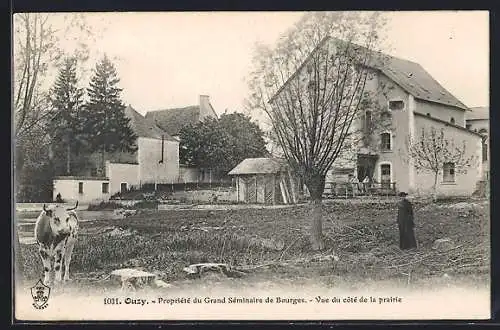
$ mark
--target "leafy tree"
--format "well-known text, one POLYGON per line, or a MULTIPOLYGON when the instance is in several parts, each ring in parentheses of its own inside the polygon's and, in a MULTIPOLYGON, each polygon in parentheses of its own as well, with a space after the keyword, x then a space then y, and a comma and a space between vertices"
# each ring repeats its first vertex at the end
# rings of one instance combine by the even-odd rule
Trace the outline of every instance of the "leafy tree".
POLYGON ((248 100, 249 109, 265 112, 272 125, 274 135, 290 166, 301 178, 311 194, 311 245, 314 250, 324 249, 322 234, 322 198, 327 173, 335 162, 339 160, 347 150, 354 150, 356 141, 352 123, 360 116, 361 110, 366 109, 377 103, 375 98, 364 90, 371 73, 367 68, 374 54, 373 50, 380 44, 379 30, 384 24, 382 16, 377 13, 335 12, 308 13, 280 38, 275 47, 260 46, 255 57, 255 68, 249 78, 250 96, 248 100))
POLYGON ((268 156, 263 136, 264 134, 257 124, 253 123, 250 117, 241 113, 232 113, 228 114, 222 114, 219 119, 209 117, 195 125, 189 125, 183 128, 180 133, 180 161, 191 166, 198 166, 211 169, 218 175, 225 175, 240 162, 246 158, 263 157, 268 156))
POLYGON ((18 13, 13 16, 13 109, 15 157, 14 162, 16 188, 20 194, 24 186, 17 184, 22 181, 30 182, 30 178, 24 178, 28 173, 36 177, 37 169, 41 170, 42 162, 45 158, 36 157, 42 149, 45 155, 51 156, 48 150, 50 143, 47 126, 50 121, 51 107, 48 96, 47 83, 53 68, 57 68, 61 64, 62 54, 70 54, 80 61, 86 61, 89 54, 88 43, 92 41, 95 32, 87 23, 85 15, 81 14, 18 13), (72 50, 60 48, 60 39, 67 39, 76 33, 83 42, 79 42, 72 50), (64 29, 57 28, 64 25, 64 29))
MULTIPOLYGON (((67 57, 64 61, 52 90, 50 102, 52 106, 51 113, 51 120, 49 124, 49 128, 51 135, 53 148, 52 149, 54 153, 65 153, 66 163, 65 173, 69 175, 71 172, 71 154, 73 149, 80 146, 79 140, 80 126, 79 113, 83 103, 83 89, 78 88, 78 82, 76 70, 76 63, 77 59, 74 57, 67 57)), ((56 173, 62 172, 56 166, 56 173)))
POLYGON ((467 146, 465 141, 458 145, 455 142, 453 138, 446 138, 443 128, 439 130, 431 126, 430 129, 422 129, 420 135, 416 138, 409 137, 406 142, 407 153, 403 155, 405 160, 412 163, 417 172, 431 173, 434 175, 434 179, 432 188, 433 192, 433 200, 437 201, 437 184, 439 175, 443 173, 444 164, 449 163, 453 164, 453 172, 460 173, 478 163, 478 157, 473 155, 467 157, 467 146))
POLYGON ((91 152, 102 152, 103 167, 104 169, 105 158, 106 152, 122 151, 129 152, 133 152, 137 150, 136 141, 137 137, 130 126, 130 119, 125 116, 125 106, 119 97, 122 89, 118 87, 119 79, 115 67, 105 54, 101 61, 97 63, 90 83, 90 87, 87 89, 89 102, 85 104, 82 110, 82 133, 84 138, 88 145, 91 152))

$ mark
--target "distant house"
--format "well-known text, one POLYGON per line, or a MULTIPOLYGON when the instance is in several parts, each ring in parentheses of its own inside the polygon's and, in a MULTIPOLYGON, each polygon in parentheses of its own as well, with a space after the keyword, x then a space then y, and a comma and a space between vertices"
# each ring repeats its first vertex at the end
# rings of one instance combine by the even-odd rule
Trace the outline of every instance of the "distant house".
POLYGON ((87 202, 106 200, 116 193, 126 191, 132 188, 139 188, 145 185, 154 185, 178 182, 179 174, 179 142, 148 119, 143 116, 129 105, 125 110, 125 114, 130 120, 130 126, 138 137, 136 141, 137 151, 132 153, 118 152, 106 154, 106 157, 103 168, 102 155, 98 153, 89 156, 90 165, 75 176, 66 176, 56 177, 54 181, 54 199, 59 193, 63 199, 72 199, 87 202))
POLYGON ((247 158, 240 163, 227 174, 236 178, 237 197, 237 201, 253 204, 289 204, 296 203, 298 199, 298 181, 292 177, 284 160, 272 158, 247 158))
MULTIPOLYGON (((217 114, 210 102, 209 96, 205 95, 199 95, 199 104, 184 107, 156 110, 147 112, 145 117, 170 135, 179 141, 180 139, 179 135, 182 128, 188 125, 194 125, 208 117, 218 118, 217 114)), ((204 182, 215 181, 219 179, 213 176, 210 169, 191 167, 180 163, 180 177, 185 182, 204 182)))
MULTIPOLYGON (((344 149, 328 173, 325 181, 335 181, 336 177, 351 174, 361 181, 368 176, 372 182, 376 182, 383 187, 424 194, 431 192, 433 184, 433 174, 417 172, 412 162, 408 160, 406 142, 424 129, 431 128, 444 129, 446 135, 458 143, 465 141, 467 146, 466 155, 481 158, 481 135, 466 128, 466 116, 469 108, 449 92, 420 65, 414 62, 380 53, 373 53, 372 61, 365 66, 371 74, 364 90, 377 93, 380 107, 383 111, 383 120, 387 122, 387 129, 371 131, 363 129, 371 126, 372 120, 377 120, 372 109, 365 109, 350 127, 354 136, 362 136, 352 147, 344 149), (379 90, 385 90, 384 96, 379 90)), ((474 166, 463 173, 455 173, 455 163, 445 163, 438 181, 438 194, 447 195, 472 195, 478 182, 482 177, 482 166, 474 166)), ((306 79, 310 55, 300 67, 277 92, 270 101, 271 105, 276 105, 287 99, 280 96, 286 92, 290 82, 296 79, 306 79)), ((325 38, 318 46, 315 51, 319 49, 334 53, 340 40, 333 38, 325 38)))
POLYGON ((466 114, 466 128, 470 130, 480 134, 483 138, 482 143, 482 156, 483 174, 483 178, 487 180, 489 179, 489 161, 490 157, 489 138, 489 128, 490 124, 489 117, 489 107, 471 107, 466 114))

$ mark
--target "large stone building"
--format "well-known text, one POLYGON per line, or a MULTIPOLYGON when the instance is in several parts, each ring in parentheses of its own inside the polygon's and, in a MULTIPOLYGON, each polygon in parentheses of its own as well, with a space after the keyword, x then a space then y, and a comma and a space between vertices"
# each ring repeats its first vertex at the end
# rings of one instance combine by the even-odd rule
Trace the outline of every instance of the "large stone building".
MULTIPOLYGON (((414 138, 424 129, 443 129, 446 138, 458 144, 466 143, 466 157, 481 158, 481 135, 466 128, 466 114, 470 109, 439 84, 421 65, 410 61, 379 53, 373 53, 372 59, 365 67, 370 73, 365 90, 376 95, 375 107, 364 109, 351 126, 354 135, 365 135, 355 141, 351 148, 345 148, 328 173, 326 180, 328 190, 328 184, 348 175, 361 181, 368 176, 371 181, 398 191, 407 191, 419 194, 426 194, 431 192, 434 182, 434 174, 422 171, 418 171, 408 153, 407 140, 414 138), (372 130, 364 130, 373 122, 383 120, 386 124, 372 130)), ((462 173, 456 171, 453 163, 443 164, 438 178, 437 187, 438 195, 471 195, 482 177, 482 167, 479 161, 472 166, 462 173)), ((307 74, 308 62, 313 58, 312 53, 301 67, 285 83, 271 100, 272 104, 278 101, 293 79, 303 79, 307 74)), ((315 51, 320 49, 334 52, 339 39, 325 38, 315 51)))
MULTIPOLYGON (((200 95, 198 104, 179 108, 162 109, 146 112, 145 118, 153 122, 160 128, 169 134, 177 140, 180 141, 180 130, 188 125, 194 125, 208 117, 218 118, 217 114, 214 109, 211 103, 208 95, 200 95)), ((220 178, 214 177, 210 169, 197 167, 188 166, 181 163, 180 166, 180 176, 184 182, 210 182, 219 180, 220 178)))
POLYGON ((137 151, 133 153, 118 152, 106 154, 103 162, 102 155, 97 153, 90 156, 89 166, 75 176, 56 177, 54 181, 54 199, 59 193, 63 199, 78 200, 83 203, 109 199, 114 194, 147 185, 177 183, 179 176, 179 142, 136 111, 129 105, 125 110, 125 114, 130 120, 130 126, 137 136, 137 151))
POLYGON ((78 200, 83 203, 96 202, 108 199, 117 193, 141 188, 147 185, 157 186, 163 184, 210 181, 214 179, 202 169, 184 166, 179 161, 179 131, 183 126, 201 121, 208 116, 217 117, 207 95, 200 95, 198 105, 181 108, 148 112, 145 117, 139 113, 130 105, 124 109, 125 114, 130 120, 130 126, 137 136, 137 151, 132 153, 116 152, 103 155, 98 152, 87 157, 87 166, 73 176, 62 176, 54 178, 54 189, 53 194, 54 200, 59 193, 63 199, 78 200))

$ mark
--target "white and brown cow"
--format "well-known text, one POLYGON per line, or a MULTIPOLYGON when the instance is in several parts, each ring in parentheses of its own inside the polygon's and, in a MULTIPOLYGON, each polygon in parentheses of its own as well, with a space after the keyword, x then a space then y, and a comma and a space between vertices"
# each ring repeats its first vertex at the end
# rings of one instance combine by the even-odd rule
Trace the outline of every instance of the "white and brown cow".
POLYGON ((53 269, 55 272, 55 282, 59 282, 69 280, 69 268, 73 249, 77 239, 79 224, 78 216, 75 211, 78 205, 78 201, 75 207, 67 209, 60 205, 43 206, 43 210, 37 219, 34 232, 36 241, 39 245, 39 252, 43 263, 44 271, 44 284, 48 285, 51 282, 50 275, 53 269), (62 266, 64 266, 64 277, 62 277, 62 266))

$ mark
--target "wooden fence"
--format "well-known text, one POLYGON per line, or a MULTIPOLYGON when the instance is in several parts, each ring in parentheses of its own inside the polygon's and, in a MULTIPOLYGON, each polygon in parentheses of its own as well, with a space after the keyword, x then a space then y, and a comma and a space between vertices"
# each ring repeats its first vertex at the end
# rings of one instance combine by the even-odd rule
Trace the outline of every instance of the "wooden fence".
POLYGON ((397 194, 396 186, 396 182, 386 183, 351 183, 325 182, 325 189, 324 193, 325 197, 343 197, 368 196, 380 195, 393 196, 397 194))

